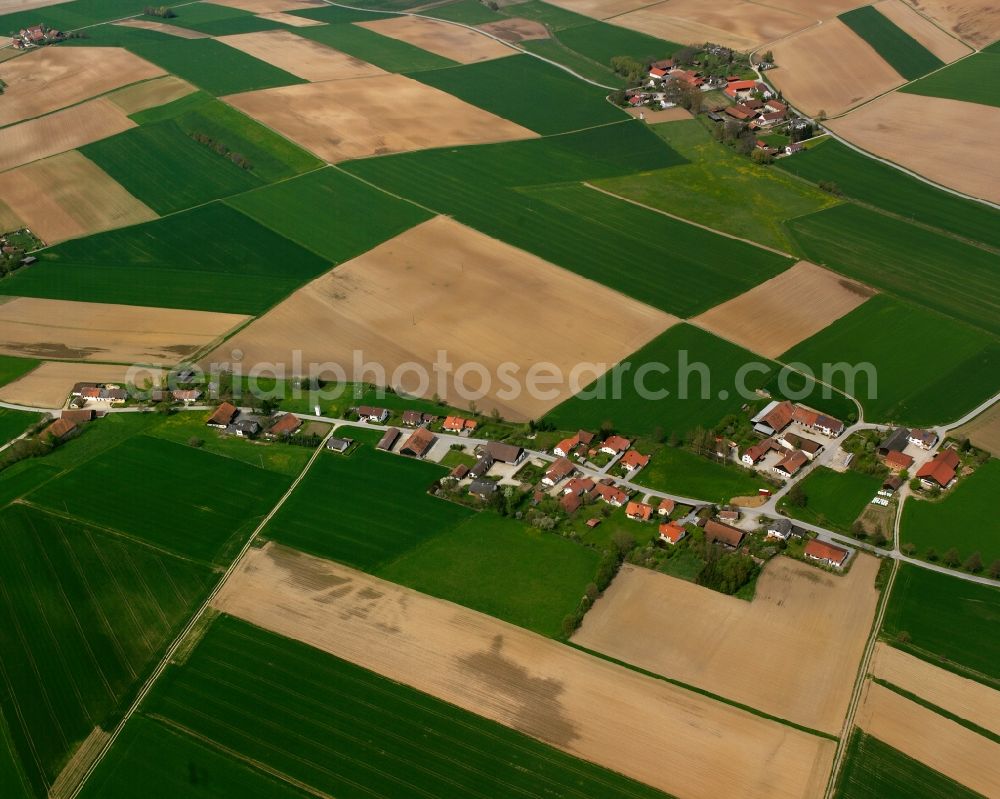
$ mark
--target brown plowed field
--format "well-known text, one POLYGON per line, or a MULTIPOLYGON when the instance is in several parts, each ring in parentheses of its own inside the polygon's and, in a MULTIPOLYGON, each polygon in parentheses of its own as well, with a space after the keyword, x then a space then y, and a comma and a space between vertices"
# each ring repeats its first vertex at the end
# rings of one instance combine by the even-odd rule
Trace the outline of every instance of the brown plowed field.
POLYGON ((994 202, 1000 202, 1000 158, 993 157, 996 145, 994 131, 1000 128, 1000 108, 955 100, 893 92, 829 125, 835 132, 866 150, 921 174, 935 182, 967 194, 994 202))
POLYGON ((46 114, 132 83, 164 75, 165 71, 122 48, 112 47, 45 47, 0 64, 0 78, 7 83, 0 104, 0 125, 6 125, 46 114))
POLYGON ((883 0, 875 4, 875 8, 901 29, 906 32, 944 62, 949 63, 971 52, 971 48, 915 11, 913 7, 901 0, 883 0))
POLYGON ((693 323, 717 335, 770 358, 775 358, 853 310, 874 294, 874 290, 805 261, 800 261, 790 269, 693 319, 693 323))
POLYGON ((136 369, 119 365, 46 361, 25 376, 0 388, 0 400, 25 406, 56 409, 63 407, 74 384, 78 382, 113 382, 124 383, 128 377, 136 385, 141 385, 146 378, 158 381, 162 374, 161 370, 152 368, 136 369))
POLYGON ((16 168, 5 173, 0 184, 0 199, 40 238, 48 244, 113 228, 127 226, 156 218, 156 214, 87 158, 74 150, 16 168))
POLYGON ((310 81, 321 81, 368 77, 387 74, 384 70, 355 57, 284 30, 272 30, 217 37, 219 41, 275 66, 289 73, 310 81))
POLYGON ((99 98, 38 118, 0 129, 0 171, 54 155, 115 134, 136 126, 119 107, 106 98, 99 98))
POLYGON ((112 24, 128 27, 149 30, 186 39, 193 39, 210 38, 209 34, 206 34, 198 31, 169 24, 155 21, 139 19, 126 19, 112 24))
POLYGON ((1000 745, 878 684, 867 682, 864 697, 856 717, 856 723, 861 729, 912 758, 979 793, 989 797, 1000 796, 1000 745))
POLYGON ((751 603, 648 569, 625 566, 585 618, 572 642, 612 657, 695 686, 811 728, 837 734, 841 728, 878 599, 874 584, 879 561, 861 554, 847 575, 834 575, 790 558, 778 557, 768 563, 758 581, 755 597, 751 603))
POLYGON ((125 363, 144 363, 170 365, 213 343, 224 334, 247 321, 248 317, 222 313, 30 298, 15 298, 3 304, 0 316, 0 352, 10 355, 67 360, 98 360, 125 363))
POLYGON ((473 63, 513 55, 516 51, 491 38, 464 27, 428 18, 401 16, 354 23, 384 36, 406 42, 422 49, 463 64, 473 63))
POLYGON ((1000 457, 1000 404, 996 404, 970 422, 952 432, 955 437, 961 438, 968 437, 973 444, 990 452, 996 457, 1000 457))
POLYGON ((1000 6, 993 0, 909 0, 910 4, 964 40, 980 48, 984 47, 1000 38, 1000 6))
MULTIPOLYGON (((502 363, 516 363, 520 379, 534 362, 555 363, 566 377, 580 363, 613 365, 677 321, 673 317, 446 218, 438 216, 340 266, 301 289, 232 338, 213 357, 228 361, 231 348, 242 349, 244 363, 277 362, 292 368, 295 350, 300 350, 303 364, 337 362, 350 372, 355 350, 385 369, 385 377, 374 381, 428 397, 436 393, 465 408, 470 400, 457 392, 456 381, 477 392, 483 385, 478 373, 456 378, 459 364, 482 364, 490 373, 492 383, 478 407, 488 410, 496 407, 507 419, 534 419, 575 392, 568 380, 544 387, 538 396, 506 396, 497 376, 502 363), (431 385, 420 386, 412 372, 393 381, 392 374, 410 362, 432 374, 431 385), (441 349, 452 366, 441 370, 443 385, 437 385, 432 367, 441 349)), ((587 370, 576 391, 585 386, 600 370, 587 370)))
POLYGON ((464 102, 449 94, 400 75, 387 74, 379 76, 282 87, 228 96, 224 100, 329 162, 437 147, 534 138, 539 134, 464 102))
POLYGON ((538 739, 680 797, 695 799, 758 797, 762 799, 801 799, 821 796, 835 744, 616 665, 477 612, 378 579, 334 563, 270 544, 247 554, 214 602, 217 608, 262 627, 306 643, 538 739))
POLYGON ((904 83, 904 79, 862 39, 838 19, 832 19, 771 46, 777 67, 768 71, 767 77, 794 104, 813 117, 823 110, 829 116, 838 115, 857 105, 904 83))

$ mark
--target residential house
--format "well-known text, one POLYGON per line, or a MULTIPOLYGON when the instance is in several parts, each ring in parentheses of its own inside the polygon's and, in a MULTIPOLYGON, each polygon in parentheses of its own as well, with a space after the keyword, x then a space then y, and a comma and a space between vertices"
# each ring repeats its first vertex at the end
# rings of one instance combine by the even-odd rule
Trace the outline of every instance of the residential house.
POLYGON ((676 544, 687 535, 686 531, 683 526, 674 522, 668 522, 659 524, 659 539, 670 545, 676 544))
POLYGON ((774 439, 768 438, 761 442, 748 448, 744 453, 741 459, 742 463, 748 466, 754 466, 768 453, 779 448, 774 439))
POLYGON ((779 441, 786 449, 793 450, 802 450, 810 460, 816 457, 823 448, 821 444, 814 440, 806 438, 790 432, 786 432, 779 441))
POLYGON ((525 452, 523 448, 502 442, 488 441, 483 448, 484 453, 489 456, 496 462, 506 463, 515 465, 521 462, 525 456, 525 452))
POLYGON ((643 502, 631 501, 627 503, 626 512, 626 516, 632 520, 645 522, 650 520, 653 510, 651 506, 643 502))
POLYGON ((405 410, 402 419, 404 425, 411 427, 416 427, 431 424, 437 420, 436 416, 416 410, 405 410))
POLYGON ((483 500, 489 499, 498 489, 498 484, 491 480, 477 479, 472 482, 469 487, 469 493, 483 500))
POLYGON ((786 144, 784 148, 785 155, 789 156, 804 150, 804 146, 802 142, 791 142, 786 144))
POLYGON ((573 494, 577 496, 581 496, 585 494, 589 494, 595 490, 596 483, 590 478, 582 478, 574 477, 567 482, 563 489, 563 494, 573 494))
POLYGON ((663 498, 658 506, 657 511, 660 516, 668 516, 673 513, 676 505, 675 501, 668 498, 663 498))
POLYGON ((332 437, 327 440, 326 447, 328 450, 342 454, 348 450, 353 443, 353 440, 348 438, 332 437))
POLYGON ((914 460, 911 456, 902 452, 896 450, 892 450, 885 456, 885 465, 893 472, 899 472, 910 469, 913 464, 914 460))
POLYGON ((949 487, 957 475, 957 470, 960 465, 960 458, 954 450, 949 449, 939 451, 932 459, 924 464, 916 473, 916 477, 928 489, 936 487, 945 488, 949 487))
POLYGON ((287 413, 279 417, 264 434, 264 438, 271 439, 288 438, 300 429, 302 422, 295 414, 287 413))
POLYGON ((419 427, 413 432, 399 450, 400 454, 418 458, 424 458, 428 453, 436 441, 436 437, 427 427, 419 427))
POLYGON ((469 476, 474 479, 478 479, 483 477, 487 474, 494 464, 494 459, 484 452, 469 470, 469 476))
POLYGON ((376 446, 376 449, 384 451, 391 451, 402 434, 400 432, 397 428, 391 427, 386 430, 386 431, 376 446))
POLYGON ((782 477, 787 478, 795 476, 809 460, 804 452, 797 450, 787 455, 773 467, 773 471, 782 477))
POLYGON ((717 516, 718 519, 724 522, 737 522, 741 517, 741 512, 735 508, 727 507, 718 511, 717 516))
POLYGON ((223 402, 218 407, 206 423, 207 426, 220 429, 227 429, 238 413, 238 409, 229 402, 223 402))
POLYGON ((790 520, 786 518, 779 519, 770 521, 767 527, 767 537, 776 538, 786 541, 791 537, 803 538, 806 532, 797 526, 790 520))
POLYGON ((631 445, 631 441, 615 434, 605 439, 600 449, 601 452, 609 455, 616 456, 628 450, 631 445))
POLYGON ((938 436, 934 431, 923 429, 914 429, 910 431, 909 439, 909 443, 913 444, 925 450, 931 450, 938 443, 938 436))
POLYGON ((477 425, 477 421, 457 416, 447 416, 442 426, 444 431, 459 434, 470 432, 476 429, 477 425))
POLYGON ((185 405, 190 405, 198 401, 202 397, 202 392, 197 389, 174 389, 171 393, 174 400, 178 402, 181 402, 185 405))
POLYGON ((620 488, 612 484, 604 483, 597 483, 592 491, 593 495, 605 502, 615 507, 621 507, 628 500, 628 494, 620 488))
POLYGON ((903 451, 909 442, 910 431, 906 428, 900 427, 894 429, 890 433, 877 447, 877 454, 881 457, 886 457, 892 451, 903 451))
POLYGON ((581 506, 583 502, 582 498, 580 496, 572 494, 564 494, 560 500, 560 505, 566 513, 571 515, 577 511, 581 506))
POLYGON ((563 456, 555 461, 542 478, 542 483, 550 486, 554 486, 571 475, 575 468, 571 461, 563 456))
POLYGON ((364 405, 357 407, 356 412, 360 420, 376 424, 383 424, 388 420, 390 413, 388 409, 364 405))
POLYGON ((739 547, 745 534, 744 532, 738 529, 717 521, 709 519, 704 526, 705 539, 711 543, 718 543, 733 549, 739 547))
POLYGON ((820 432, 828 437, 835 438, 840 436, 845 428, 844 424, 839 420, 801 405, 794 405, 792 420, 806 428, 820 432))
POLYGON ((555 455, 563 457, 569 457, 571 453, 577 453, 580 447, 588 445, 593 441, 596 435, 584 430, 579 430, 575 435, 559 442, 553 449, 555 455))
POLYGON ((635 450, 628 450, 620 461, 620 465, 624 467, 629 472, 634 472, 644 467, 649 463, 650 457, 639 453, 635 450))
POLYGON ((449 478, 459 481, 465 478, 469 472, 469 467, 465 464, 456 465, 449 474, 449 478))
POLYGON ((236 420, 226 428, 226 432, 233 435, 244 438, 254 438, 261 432, 261 425, 257 419, 247 417, 236 420))
POLYGON ((837 568, 842 568, 849 556, 849 551, 843 548, 818 539, 813 539, 807 543, 804 552, 805 557, 825 564, 837 568))

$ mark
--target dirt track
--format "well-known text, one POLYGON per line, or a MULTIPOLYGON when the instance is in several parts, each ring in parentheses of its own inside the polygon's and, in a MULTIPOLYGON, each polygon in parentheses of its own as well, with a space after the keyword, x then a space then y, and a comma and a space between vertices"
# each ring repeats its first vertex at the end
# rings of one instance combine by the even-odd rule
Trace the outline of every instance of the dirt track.
POLYGON ((837 576, 783 556, 770 561, 759 579, 755 599, 750 603, 651 570, 626 566, 588 614, 572 642, 631 664, 685 682, 811 728, 836 734, 840 731, 877 602, 874 581, 878 560, 862 555, 847 575, 837 576))
POLYGON ((384 36, 406 42, 429 52, 465 64, 514 55, 517 51, 490 38, 463 27, 427 18, 401 16, 354 23, 384 36))
POLYGON ((337 80, 385 75, 385 71, 360 59, 284 30, 270 30, 250 33, 217 37, 217 40, 301 78, 311 81, 337 80))
POLYGON ((338 565, 270 544, 250 552, 216 598, 215 607, 265 628, 302 641, 568 751, 686 799, 759 797, 763 799, 801 799, 820 796, 832 758, 834 744, 612 664, 471 610, 418 593, 338 565))

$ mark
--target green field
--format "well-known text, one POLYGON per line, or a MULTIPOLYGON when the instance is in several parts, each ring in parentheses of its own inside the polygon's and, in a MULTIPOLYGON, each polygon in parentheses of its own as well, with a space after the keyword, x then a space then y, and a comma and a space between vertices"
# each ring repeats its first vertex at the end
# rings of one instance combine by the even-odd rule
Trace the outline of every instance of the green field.
POLYGON ((1000 97, 995 90, 996 83, 1000 76, 1000 52, 993 47, 952 64, 947 67, 902 88, 901 91, 928 96, 945 98, 1000 107, 1000 97))
POLYGON ((624 120, 624 112, 607 102, 605 90, 584 83, 562 71, 529 55, 517 55, 460 66, 413 74, 415 79, 456 96, 465 101, 544 135, 566 132, 591 126, 624 120))
POLYGON ((968 477, 961 478, 955 487, 947 492, 941 501, 920 501, 912 498, 905 503, 900 532, 902 541, 914 544, 917 548, 917 555, 921 557, 930 546, 940 555, 953 547, 957 549, 963 561, 974 552, 979 552, 985 568, 995 561, 1000 560, 1000 536, 995 525, 990 522, 995 501, 1000 494, 1000 461, 993 458, 968 477))
POLYGON ((836 799, 973 799, 980 795, 856 728, 851 736, 842 770, 840 774, 834 795, 836 799))
POLYGON ((805 363, 822 379, 824 365, 845 362, 851 365, 871 364, 876 378, 871 380, 867 370, 859 370, 853 389, 842 371, 831 374, 833 384, 857 397, 865 408, 866 421, 896 421, 919 425, 940 424, 957 419, 996 392, 996 370, 1000 364, 1000 344, 975 329, 928 310, 893 299, 886 295, 878 295, 781 356, 784 363, 805 363))
POLYGON ((0 16, 0 29, 5 33, 24 27, 41 23, 66 31, 104 21, 117 19, 137 13, 137 8, 134 0, 75 0, 46 7, 14 12, 0 16))
POLYGON ((882 634, 897 647, 937 665, 962 672, 1000 688, 1000 641, 995 633, 1000 620, 1000 589, 977 584, 904 563, 900 567, 887 606, 882 634), (902 643, 898 638, 901 633, 907 633, 909 640, 902 643))
MULTIPOLYGON (((544 797, 574 799, 610 795, 627 799, 664 796, 655 790, 564 753, 534 739, 297 642, 280 637, 228 617, 217 618, 185 666, 166 673, 147 702, 147 713, 166 716, 166 723, 184 727, 197 737, 309 790, 310 794, 350 799, 387 799, 406 796, 544 797)), ((164 760, 175 763, 171 779, 178 784, 189 767, 182 760, 186 749, 177 744, 165 748, 164 760)), ((160 768, 124 754, 118 767, 126 774, 160 768)), ((179 796, 203 795, 190 789, 179 796)))
POLYGON ((61 243, 42 252, 37 264, 0 283, 0 294, 256 314, 260 313, 330 266, 326 261, 224 204, 212 203, 170 217, 61 243))
MULTIPOLYGON (((248 11, 204 2, 187 4, 175 10, 177 16, 166 21, 170 24, 217 36, 246 33, 281 28, 280 24, 257 16, 248 11)), ((155 21, 158 17, 147 17, 155 21)))
POLYGON ((915 39, 897 26, 873 6, 864 6, 839 15, 839 19, 863 39, 902 76, 908 80, 916 79, 935 69, 942 67, 944 63, 915 39))
POLYGON ((258 187, 263 183, 250 171, 242 168, 204 144, 198 143, 171 120, 160 123, 133 128, 115 136, 84 146, 80 151, 121 184, 126 190, 160 214, 168 214, 258 187))
POLYGON ((555 36, 549 38, 526 40, 519 43, 519 47, 523 49, 565 66, 579 75, 603 86, 618 86, 624 81, 609 68, 591 60, 562 44, 555 36))
MULTIPOLYGON (((611 192, 719 230, 788 252, 795 252, 796 244, 787 231, 784 220, 821 210, 839 202, 835 197, 790 178, 777 170, 754 164, 713 139, 709 131, 697 120, 661 123, 651 128, 689 163, 594 182, 599 186, 611 192)), ((781 159, 778 164, 797 162, 803 157, 800 153, 795 158, 781 159)))
POLYGON ((43 785, 50 785, 70 752, 99 724, 105 723, 173 636, 214 578, 208 569, 84 525, 23 506, 13 506, 0 511, 0 531, 4 544, 4 556, 0 563, 0 646, 3 656, 0 704, 23 768, 38 795, 44 795, 43 785))
POLYGON ((0 408, 0 446, 23 433, 29 427, 42 419, 40 414, 0 408))
POLYGON ((782 502, 781 509, 794 518, 816 525, 849 533, 853 523, 876 495, 882 484, 882 478, 853 471, 839 473, 822 466, 812 471, 799 485, 806 496, 807 504, 803 507, 794 506, 787 502, 782 502))
MULTIPOLYGON (((403 41, 391 38, 352 24, 331 24, 323 26, 310 26, 296 29, 296 34, 313 40, 372 64, 388 72, 400 73, 439 69, 456 65, 454 61, 422 49, 403 41)), ((298 15, 320 18, 320 11, 306 11, 298 15)), ((366 14, 363 19, 378 19, 374 15, 366 14)), ((330 8, 322 10, 336 10, 330 8)))
MULTIPOLYGON (((293 494, 266 528, 263 535, 285 545, 369 571, 374 570, 412 548, 422 541, 459 523, 472 512, 465 508, 427 494, 427 489, 446 472, 443 468, 434 464, 376 451, 373 446, 363 445, 347 456, 325 453, 319 457, 293 494)), ((344 435, 358 437, 349 430, 344 435)))
POLYGON ((575 611, 588 584, 593 582, 600 557, 597 552, 550 533, 542 533, 527 527, 524 523, 483 510, 452 529, 441 532, 377 571, 380 577, 471 608, 550 637, 561 636, 563 618, 575 611))
POLYGON ((993 333, 1000 333, 1000 273, 997 254, 851 203, 844 204, 788 222, 793 236, 808 259, 873 286, 971 323, 993 333))
POLYGON ((77 468, 42 486, 30 495, 30 501, 127 534, 165 550, 218 565, 228 561, 287 488, 291 480, 279 474, 162 439, 138 435, 93 459, 85 468, 77 468))
MULTIPOLYGON (((834 139, 826 138, 816 146, 803 151, 793 157, 778 160, 775 165, 781 169, 813 183, 832 182, 844 196, 874 206, 909 220, 940 229, 966 239, 1000 249, 1000 211, 984 204, 964 199, 936 188, 895 168, 867 156, 834 139)), ((674 141, 668 140, 674 148, 687 155, 674 141)), ((878 217, 868 217, 874 222, 878 217)))
POLYGON ((655 490, 722 504, 737 496, 756 495, 759 488, 767 487, 764 481, 760 479, 751 471, 735 464, 723 464, 695 454, 683 448, 664 446, 651 458, 650 463, 641 471, 636 479, 643 485, 655 490))
POLYGON ((440 19, 453 21, 468 25, 478 25, 506 19, 503 15, 489 9, 479 0, 454 0, 456 1, 426 9, 421 13, 440 19))
POLYGON ((528 2, 514 4, 517 7, 507 6, 503 13, 511 17, 520 17, 537 21, 545 25, 552 31, 558 32, 569 28, 590 25, 596 21, 592 18, 569 11, 541 0, 528 0, 528 2))
POLYGON ((677 43, 666 41, 632 30, 598 21, 594 21, 589 24, 569 27, 557 33, 560 42, 584 56, 603 65, 610 65, 611 60, 617 56, 628 56, 640 61, 663 59, 669 57, 682 46, 677 43))
POLYGON ((0 355, 0 386, 13 382, 31 371, 39 365, 40 361, 35 359, 10 356, 4 355, 0 355))
POLYGON ((232 198, 227 203, 276 232, 318 254, 331 264, 340 264, 432 217, 427 211, 371 187, 334 168, 327 168, 232 198))

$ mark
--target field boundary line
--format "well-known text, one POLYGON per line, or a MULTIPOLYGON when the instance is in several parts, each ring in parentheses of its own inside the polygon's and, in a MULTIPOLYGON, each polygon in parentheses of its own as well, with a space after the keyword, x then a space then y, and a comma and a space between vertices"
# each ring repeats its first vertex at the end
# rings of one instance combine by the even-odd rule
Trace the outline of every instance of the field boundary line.
POLYGON ((958 724, 983 737, 988 739, 994 743, 1000 744, 1000 735, 934 703, 911 691, 895 684, 888 680, 873 676, 871 678, 872 682, 896 693, 908 700, 958 724))
POLYGON ((197 611, 191 617, 171 644, 136 695, 128 708, 73 788, 66 793, 67 799, 76 799, 89 779, 119 736, 130 718, 136 713, 158 679, 170 664, 174 655, 180 648, 184 640, 208 609, 226 582, 255 543, 259 535, 292 495, 323 451, 335 428, 331 428, 322 439, 301 471, 277 502, 256 527, 197 611))

